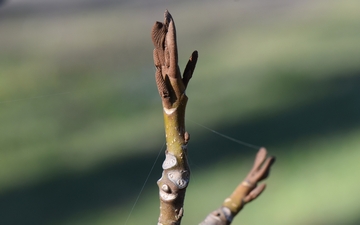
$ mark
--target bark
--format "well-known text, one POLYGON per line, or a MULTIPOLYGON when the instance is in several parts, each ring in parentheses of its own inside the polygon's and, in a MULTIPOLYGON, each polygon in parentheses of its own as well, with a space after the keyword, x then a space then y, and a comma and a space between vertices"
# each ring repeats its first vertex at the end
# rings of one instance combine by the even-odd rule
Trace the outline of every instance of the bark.
MULTIPOLYGON (((182 77, 178 64, 178 60, 175 25, 172 17, 167 10, 164 16, 164 22, 156 22, 153 27, 151 35, 153 43, 155 47, 153 54, 154 62, 156 68, 155 79, 162 102, 164 119, 167 148, 165 152, 165 159, 162 165, 163 171, 162 176, 157 183, 159 188, 160 206, 160 215, 158 221, 158 225, 180 225, 184 211, 183 207, 186 189, 190 180, 190 170, 187 159, 187 145, 190 138, 189 134, 185 130, 185 111, 188 98, 185 94, 186 88, 191 78, 195 68, 198 56, 197 50, 193 52, 186 66, 182 77)), ((220 208, 209 214, 200 225, 223 225, 230 224, 234 218, 244 206, 247 203, 258 197, 265 190, 265 184, 257 184, 267 177, 271 166, 274 162, 276 158, 267 156, 267 152, 265 148, 260 148, 255 160, 253 167, 245 179, 224 202, 220 208)))
POLYGON ((155 23, 152 30, 152 40, 155 47, 153 55, 156 69, 155 77, 158 90, 162 100, 165 128, 167 148, 165 152, 166 156, 162 166, 163 170, 162 176, 158 181, 160 201, 160 215, 158 221, 158 225, 171 225, 180 224, 184 212, 183 207, 186 189, 190 180, 190 170, 187 160, 187 144, 189 140, 189 135, 185 130, 185 110, 188 98, 185 94, 186 88, 195 68, 197 60, 197 51, 193 52, 189 60, 182 77, 178 65, 178 59, 176 39, 176 31, 174 22, 169 12, 166 10, 164 23, 158 22, 155 23))

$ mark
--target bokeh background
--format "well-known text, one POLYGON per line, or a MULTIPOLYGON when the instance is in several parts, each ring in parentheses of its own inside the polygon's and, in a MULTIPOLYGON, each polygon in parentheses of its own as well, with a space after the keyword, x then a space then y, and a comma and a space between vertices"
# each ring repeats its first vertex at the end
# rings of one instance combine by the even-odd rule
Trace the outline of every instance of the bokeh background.
POLYGON ((269 153, 278 157, 267 183, 269 187, 260 198, 248 205, 236 218, 233 224, 316 225, 360 224, 359 165, 360 157, 360 0, 312 0, 299 1, 271 0, 175 1, 165 0, 6 0, 0 4, 0 224, 9 225, 35 224, 40 225, 56 224, 123 225, 156 224, 159 213, 158 193, 156 182, 161 175, 162 152, 155 161, 164 143, 162 109, 155 83, 150 32, 155 20, 162 21, 165 8, 173 15, 177 27, 180 65, 182 70, 193 49, 199 51, 198 65, 188 88, 187 129, 190 134, 189 153, 192 176, 187 192, 183 224, 198 224, 208 213, 217 208, 243 178, 251 166, 256 150, 232 142, 203 128, 200 124, 237 139, 268 148, 269 153))

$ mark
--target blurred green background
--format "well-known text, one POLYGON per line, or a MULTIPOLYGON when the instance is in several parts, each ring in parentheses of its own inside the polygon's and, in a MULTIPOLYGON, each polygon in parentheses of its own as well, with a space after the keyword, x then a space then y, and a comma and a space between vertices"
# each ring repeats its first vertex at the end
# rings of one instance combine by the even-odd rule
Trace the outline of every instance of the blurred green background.
POLYGON ((180 66, 182 70, 192 51, 199 50, 198 64, 188 88, 187 129, 190 134, 189 153, 192 175, 185 202, 185 213, 182 224, 198 224, 208 213, 217 208, 243 178, 251 167, 256 151, 227 140, 197 125, 194 121, 230 136, 257 145, 266 146, 271 154, 277 157, 265 192, 260 198, 248 205, 236 218, 233 224, 266 224, 270 225, 309 224, 360 224, 360 196, 358 192, 360 164, 360 0, 269 1, 231 0, 221 1, 103 0, 75 1, 65 0, 1 0, 0 13, 0 224, 19 225, 27 224, 48 225, 82 224, 121 225, 156 224, 159 213, 158 192, 156 182, 161 175, 161 164, 165 156, 161 154, 139 198, 139 194, 153 164, 164 143, 162 109, 155 83, 150 30, 156 20, 162 21, 165 9, 169 9, 174 18, 177 28, 180 66))

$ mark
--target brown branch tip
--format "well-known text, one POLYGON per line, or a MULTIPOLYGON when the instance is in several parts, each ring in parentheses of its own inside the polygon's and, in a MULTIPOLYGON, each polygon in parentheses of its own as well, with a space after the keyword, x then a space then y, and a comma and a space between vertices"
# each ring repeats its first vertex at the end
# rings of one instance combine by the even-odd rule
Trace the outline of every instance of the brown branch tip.
POLYGON ((176 107, 179 103, 181 97, 184 93, 189 81, 191 78, 196 66, 198 55, 197 51, 193 52, 186 66, 182 78, 178 65, 178 54, 176 38, 176 28, 171 14, 166 9, 164 16, 164 22, 156 22, 152 29, 151 36, 155 48, 153 54, 154 62, 156 69, 155 77, 159 93, 162 99, 164 107, 168 109, 176 107))

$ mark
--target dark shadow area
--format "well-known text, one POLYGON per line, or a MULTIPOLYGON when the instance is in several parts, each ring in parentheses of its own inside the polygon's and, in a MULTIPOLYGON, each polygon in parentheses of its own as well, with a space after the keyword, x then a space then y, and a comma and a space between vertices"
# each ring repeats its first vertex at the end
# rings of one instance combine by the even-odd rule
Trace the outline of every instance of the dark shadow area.
POLYGON ((57 14, 60 15, 65 15, 69 13, 82 13, 87 10, 95 9, 99 10, 99 9, 111 7, 121 4, 128 1, 105 0, 105 1, 92 0, 87 2, 81 1, 61 1, 27 2, 25 1, 11 4, 9 3, 5 4, 1 12, 0 17, 1 19, 18 18, 23 18, 25 19, 34 15, 39 16, 53 16, 57 14))
POLYGON ((8 0, 0 0, 0 7, 2 7, 7 1, 8 0))
MULTIPOLYGON (((259 112, 260 117, 253 121, 248 121, 245 123, 236 123, 236 121, 215 128, 216 130, 232 137, 237 137, 246 142, 262 146, 275 146, 279 144, 290 143, 304 138, 320 136, 324 137, 326 135, 350 131, 356 129, 360 126, 360 71, 352 75, 348 75, 344 77, 339 76, 335 79, 330 80, 319 83, 315 83, 311 85, 312 90, 304 89, 300 91, 304 93, 309 91, 328 89, 330 93, 318 99, 311 100, 305 105, 301 105, 288 109, 276 114, 267 115, 266 112, 259 112)), ((219 155, 224 155, 223 147, 230 144, 235 147, 238 144, 224 143, 218 143, 216 140, 223 138, 211 133, 210 134, 214 136, 200 142, 195 140, 191 147, 195 149, 205 149, 210 146, 215 151, 219 151, 219 155)), ((198 151, 194 152, 190 152, 192 158, 200 159, 202 153, 198 151)), ((254 154, 254 151, 242 151, 241 154, 247 153, 254 154)), ((238 148, 248 148, 240 146, 238 148)), ((231 151, 230 155, 235 152, 231 151)))
MULTIPOLYGON (((156 157, 156 153, 124 159, 114 159, 97 170, 82 174, 61 176, 31 187, 18 188, 0 195, 0 224, 9 224, 16 225, 31 224, 44 225, 67 219, 72 216, 80 215, 88 211, 100 210, 115 205, 123 205, 130 209, 156 157)), ((216 127, 219 131, 234 137, 239 137, 251 143, 261 143, 267 146, 275 146, 284 143, 290 143, 298 139, 319 135, 323 136, 336 132, 346 132, 360 127, 360 91, 358 87, 360 83, 360 73, 316 84, 313 87, 329 87, 332 93, 308 104, 288 109, 276 115, 264 115, 261 120, 238 123, 227 124, 222 127, 216 127)), ((234 155, 234 145, 219 137, 214 138, 213 134, 203 131, 204 136, 191 139, 189 145, 189 157, 201 168, 208 167, 222 158, 234 155), (206 160, 203 159, 206 153, 206 160)), ((163 158, 162 156, 150 177, 148 184, 156 188, 156 181, 161 175, 161 165, 163 158)), ((254 156, 254 150, 241 152, 242 157, 247 156, 254 156)), ((284 154, 276 151, 271 154, 279 155, 284 154)), ((237 150, 236 154, 240 154, 237 150)))
POLYGON ((4 0, 0 0, 0 7, 3 6, 0 15, 0 19, 17 18, 25 18, 34 16, 51 16, 58 15, 63 16, 68 14, 81 13, 79 14, 85 13, 90 10, 95 10, 97 11, 114 7, 124 7, 128 8, 141 6, 142 7, 155 7, 162 3, 163 5, 164 0, 149 1, 141 0, 134 1, 124 0, 100 0, 78 1, 65 1, 61 0, 45 1, 47 0, 36 2, 27 1, 17 2, 10 5, 11 1, 4 0))
MULTIPOLYGON (((359 225, 360 223, 360 218, 359 216, 356 220, 350 223, 347 224, 349 225, 359 225)), ((335 225, 335 224, 334 223, 334 225, 335 225)))
MULTIPOLYGON (((56 177, 41 184, 30 187, 16 189, 0 196, 0 224, 18 225, 29 224, 51 224, 65 219, 71 216, 80 215, 89 210, 102 209, 116 205, 129 205, 129 211, 142 187, 150 169, 154 162, 156 155, 143 155, 140 157, 136 157, 124 159, 115 159, 111 162, 107 162, 101 169, 84 174, 72 175, 72 174, 56 177)), ((156 180, 160 178, 161 174, 161 166, 162 160, 158 160, 157 164, 147 185, 156 188, 156 180)), ((156 190, 153 194, 157 194, 156 190)))
MULTIPOLYGON (((14 3, 8 0, 0 0, 0 7, 3 6, 4 10, 1 10, 0 19, 15 18, 27 18, 35 15, 38 16, 43 16, 66 15, 70 13, 85 13, 90 10, 100 10, 114 7, 131 8, 141 7, 142 8, 160 8, 163 10, 169 6, 169 2, 165 0, 153 0, 149 1, 145 0, 82 0, 78 1, 64 0, 54 0, 50 1, 46 0, 30 1, 26 0, 18 1, 14 3)), ((289 1, 271 2, 262 0, 257 2, 249 1, 242 1, 242 5, 249 10, 251 9, 251 14, 255 13, 260 14, 272 12, 279 10, 287 10, 298 7, 304 4, 304 2, 289 1)), ((191 2, 192 1, 187 0, 180 3, 191 2)))

